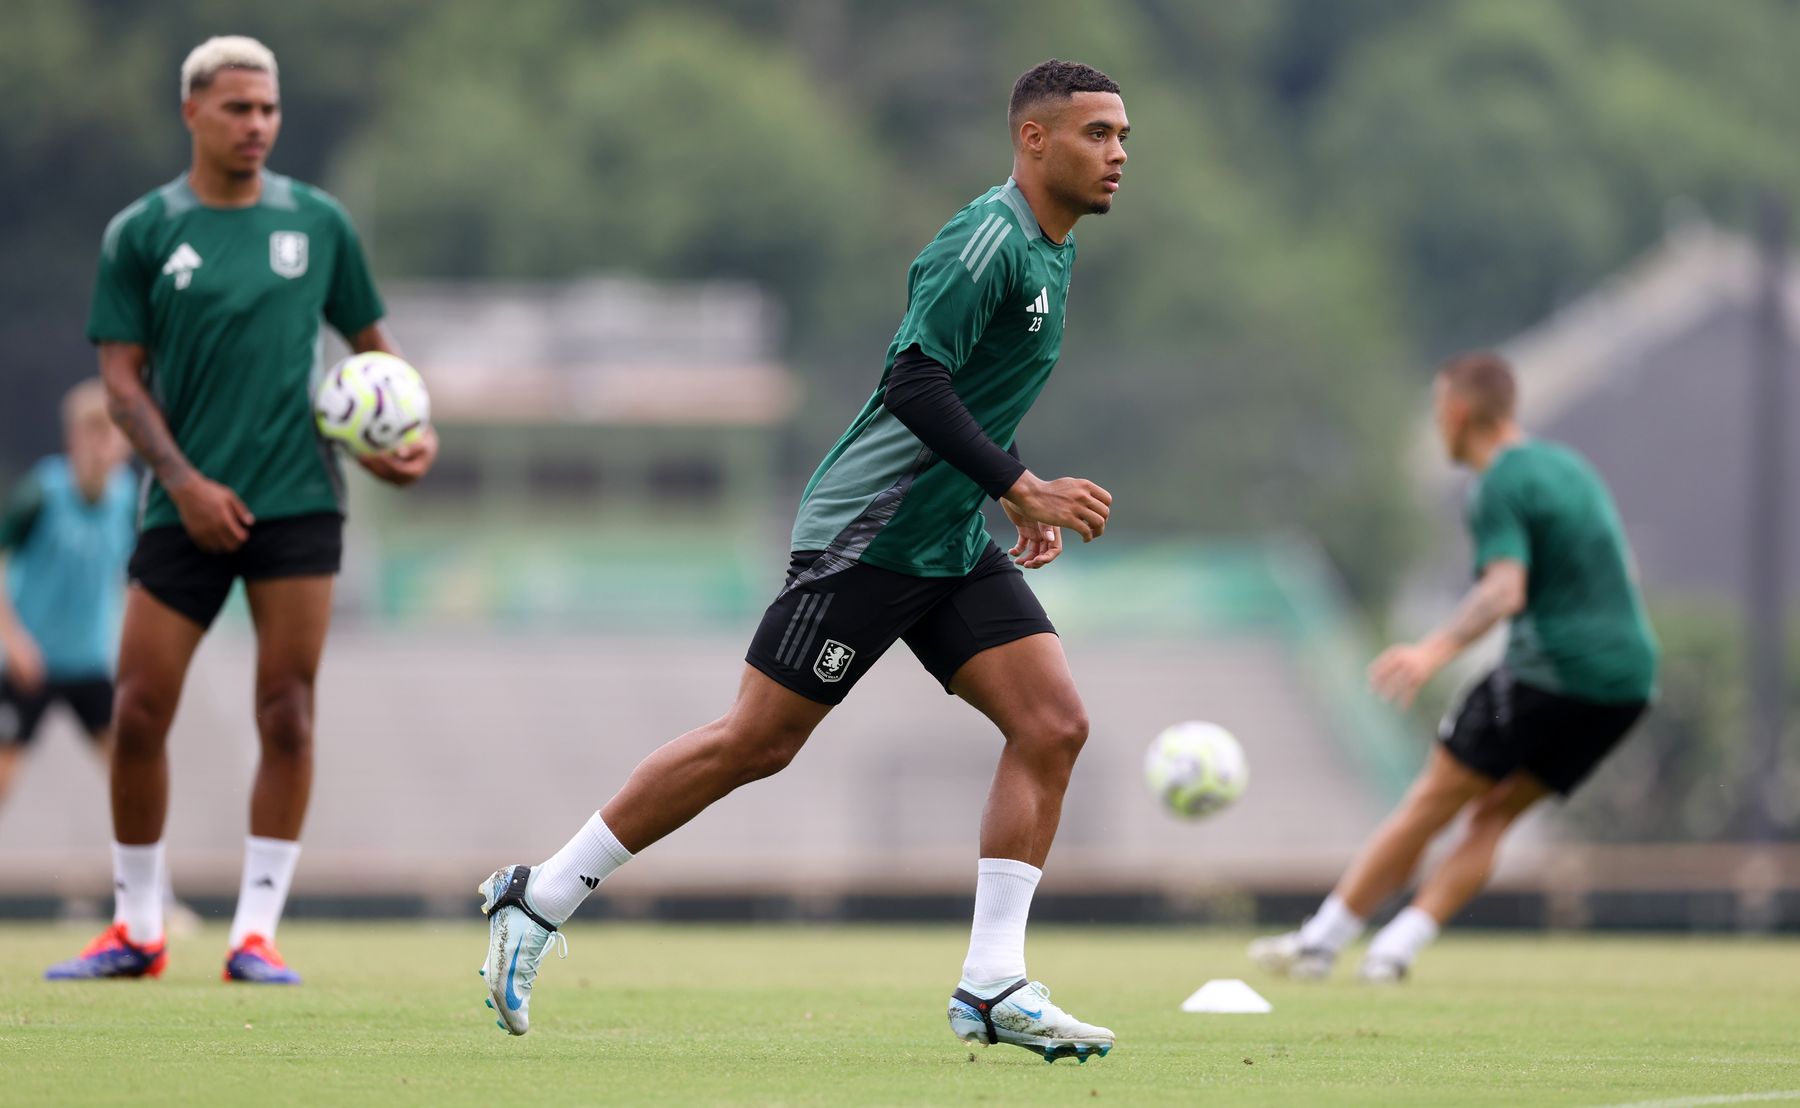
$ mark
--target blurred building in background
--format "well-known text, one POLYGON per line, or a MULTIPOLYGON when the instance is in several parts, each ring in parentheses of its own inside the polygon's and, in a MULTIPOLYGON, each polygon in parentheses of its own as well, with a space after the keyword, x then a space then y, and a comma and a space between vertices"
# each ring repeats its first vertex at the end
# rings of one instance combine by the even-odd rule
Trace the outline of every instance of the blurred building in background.
POLYGON ((358 483, 356 553, 347 570, 346 608, 412 622, 680 630, 740 614, 758 590, 747 575, 785 535, 791 493, 781 486, 784 438, 799 399, 799 386, 783 358, 782 312, 765 292, 745 282, 655 282, 613 278, 557 283, 399 283, 388 292, 391 328, 430 378, 444 458, 428 483, 403 493, 358 483))
MULTIPOLYGON (((1503 345, 1518 367, 1521 421, 1532 433, 1576 445, 1608 479, 1629 533, 1647 591, 1735 604, 1748 589, 1745 544, 1753 530, 1750 519, 1758 337, 1765 277, 1763 257, 1755 241, 1694 217, 1675 225, 1662 242, 1590 291, 1503 345)), ((1444 458, 1434 432, 1422 425, 1414 465, 1420 485, 1445 505, 1434 518, 1445 554, 1425 573, 1460 583, 1467 547, 1458 509, 1464 480, 1444 458)), ((1800 580, 1800 513, 1790 514, 1786 548, 1791 575, 1800 580)), ((1800 319, 1800 265, 1788 266, 1784 292, 1791 318, 1800 319)), ((1787 486, 1800 490, 1800 451, 1788 458, 1787 486)), ((1800 426, 1800 389, 1789 392, 1787 422, 1800 426)), ((1800 345, 1790 345, 1788 374, 1800 380, 1800 345)))

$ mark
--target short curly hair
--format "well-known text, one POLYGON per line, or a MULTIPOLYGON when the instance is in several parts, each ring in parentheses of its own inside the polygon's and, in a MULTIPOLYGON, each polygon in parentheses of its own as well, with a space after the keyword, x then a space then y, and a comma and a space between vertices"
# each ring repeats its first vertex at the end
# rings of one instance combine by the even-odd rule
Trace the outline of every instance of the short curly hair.
POLYGON ((1033 109, 1048 101, 1068 99, 1078 92, 1120 92, 1119 85, 1102 72, 1083 63, 1051 58, 1024 72, 1015 82, 1009 100, 1008 119, 1009 128, 1015 131, 1033 109))

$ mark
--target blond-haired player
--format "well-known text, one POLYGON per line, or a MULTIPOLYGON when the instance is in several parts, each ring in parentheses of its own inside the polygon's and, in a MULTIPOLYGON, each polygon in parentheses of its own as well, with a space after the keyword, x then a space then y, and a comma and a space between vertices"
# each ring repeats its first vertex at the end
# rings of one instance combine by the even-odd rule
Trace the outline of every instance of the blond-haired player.
MULTIPOLYGON (((88 329, 97 347, 111 414, 151 473, 130 572, 118 666, 112 793, 117 923, 75 958, 49 969, 49 978, 154 977, 166 963, 159 889, 165 867, 161 839, 169 802, 167 736, 192 655, 238 579, 244 583, 257 641, 254 718, 262 752, 251 794, 244 874, 224 968, 227 981, 296 983, 272 943, 297 860, 312 778, 314 681, 330 619, 333 580, 341 559, 344 502, 337 459, 317 435, 310 409, 323 319, 357 351, 399 352, 379 321, 385 314, 353 226, 339 203, 318 189, 264 168, 282 122, 275 57, 255 39, 223 36, 199 45, 181 67, 182 118, 192 136, 192 160, 185 173, 127 207, 106 227, 88 329)), ((362 462, 375 476, 402 486, 425 474, 436 453, 430 434, 414 447, 362 462)))

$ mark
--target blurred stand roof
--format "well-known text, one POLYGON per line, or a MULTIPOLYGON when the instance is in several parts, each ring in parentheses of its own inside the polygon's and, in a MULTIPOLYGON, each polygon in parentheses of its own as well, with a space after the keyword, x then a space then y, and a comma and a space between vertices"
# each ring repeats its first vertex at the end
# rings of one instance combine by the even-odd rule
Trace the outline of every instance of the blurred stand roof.
POLYGON ((404 348, 430 381, 435 419, 442 423, 715 426, 772 426, 786 422, 797 402, 797 388, 792 371, 778 360, 783 320, 779 305, 753 284, 723 281, 664 283, 622 278, 591 278, 560 282, 399 282, 388 285, 389 322, 404 348))

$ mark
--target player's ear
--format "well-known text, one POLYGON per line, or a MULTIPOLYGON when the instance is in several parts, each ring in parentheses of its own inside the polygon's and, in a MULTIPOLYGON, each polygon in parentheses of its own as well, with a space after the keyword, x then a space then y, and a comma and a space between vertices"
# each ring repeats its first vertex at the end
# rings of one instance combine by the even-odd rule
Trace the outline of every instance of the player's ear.
POLYGON ((181 114, 184 125, 192 132, 194 120, 198 110, 198 98, 192 95, 182 100, 181 114))
POLYGON ((1036 156, 1042 156, 1047 136, 1046 128, 1035 120, 1027 119, 1019 125, 1018 140, 1021 149, 1036 156))

